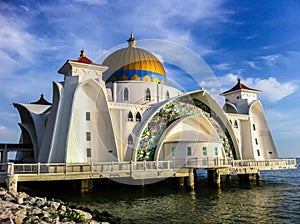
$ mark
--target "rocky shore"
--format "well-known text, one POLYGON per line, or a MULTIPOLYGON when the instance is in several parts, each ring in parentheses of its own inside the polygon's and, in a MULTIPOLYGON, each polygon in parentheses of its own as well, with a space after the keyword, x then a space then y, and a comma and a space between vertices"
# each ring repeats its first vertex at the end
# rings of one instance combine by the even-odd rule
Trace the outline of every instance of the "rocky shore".
POLYGON ((120 223, 125 224, 133 222, 130 220, 123 220, 120 218, 114 216, 105 211, 101 212, 87 208, 77 207, 73 206, 69 206, 61 200, 55 199, 48 200, 47 198, 43 197, 32 197, 27 194, 23 192, 9 192, 4 188, 0 187, 0 223, 6 224, 18 224, 35 223, 40 224, 53 223, 57 224, 64 223, 82 223, 86 224, 107 223, 116 224, 120 223))

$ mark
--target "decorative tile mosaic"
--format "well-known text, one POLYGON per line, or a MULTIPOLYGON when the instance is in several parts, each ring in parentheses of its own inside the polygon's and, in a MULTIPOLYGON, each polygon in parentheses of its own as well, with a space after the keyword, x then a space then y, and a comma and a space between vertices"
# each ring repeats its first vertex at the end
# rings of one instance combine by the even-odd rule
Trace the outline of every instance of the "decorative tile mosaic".
POLYGON ((156 149, 158 143, 163 133, 167 128, 170 124, 179 119, 186 116, 191 116, 197 114, 202 114, 206 116, 210 121, 216 130, 220 138, 223 139, 223 145, 226 156, 231 158, 235 155, 233 146, 232 141, 229 135, 227 130, 223 124, 219 124, 214 117, 216 117, 214 113, 207 105, 196 99, 192 99, 185 96, 171 101, 163 107, 153 116, 151 120, 145 128, 140 139, 137 152, 137 161, 141 161, 145 160, 150 161, 154 160, 154 156, 156 149))

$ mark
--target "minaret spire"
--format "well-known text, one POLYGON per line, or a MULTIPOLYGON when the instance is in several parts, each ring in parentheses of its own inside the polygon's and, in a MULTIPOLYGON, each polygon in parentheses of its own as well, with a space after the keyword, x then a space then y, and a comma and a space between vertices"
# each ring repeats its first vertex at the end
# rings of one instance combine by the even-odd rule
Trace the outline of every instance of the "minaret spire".
POLYGON ((82 49, 80 52, 81 52, 80 57, 86 57, 86 54, 83 48, 82 49))
POLYGON ((131 29, 130 37, 127 41, 129 46, 127 47, 131 47, 135 48, 136 46, 136 42, 134 37, 133 34, 132 30, 131 29))

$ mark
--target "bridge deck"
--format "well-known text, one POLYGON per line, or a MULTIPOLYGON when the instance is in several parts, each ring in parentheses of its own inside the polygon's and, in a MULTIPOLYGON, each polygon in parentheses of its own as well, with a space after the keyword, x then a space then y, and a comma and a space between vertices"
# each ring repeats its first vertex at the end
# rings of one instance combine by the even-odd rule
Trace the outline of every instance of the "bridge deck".
POLYGON ((189 159, 178 161, 163 161, 123 162, 107 162, 84 164, 52 163, 47 164, 43 163, 22 164, 10 163, 0 164, 1 169, 0 172, 2 179, 13 176, 19 181, 71 180, 80 179, 114 178, 123 177, 129 177, 137 179, 162 178, 180 176, 188 176, 189 174, 188 169, 211 169, 218 170, 221 175, 230 174, 235 174, 256 173, 261 170, 295 169, 297 166, 296 159, 281 159, 260 161, 250 160, 233 160, 219 159, 211 160, 195 158, 189 158, 189 159))

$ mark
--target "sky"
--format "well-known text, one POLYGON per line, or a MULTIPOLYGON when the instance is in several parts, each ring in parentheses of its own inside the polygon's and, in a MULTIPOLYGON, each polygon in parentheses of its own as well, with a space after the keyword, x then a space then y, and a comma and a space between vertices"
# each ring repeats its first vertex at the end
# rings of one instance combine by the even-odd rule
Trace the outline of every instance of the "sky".
MULTIPOLYGON (((20 131, 18 124, 20 120, 17 110, 13 107, 12 102, 28 103, 38 100, 42 92, 48 101, 52 101, 52 81, 60 81, 64 78, 56 72, 69 59, 77 59, 83 47, 89 59, 97 60, 118 46, 125 43, 132 29, 139 46, 139 40, 159 40, 183 47, 194 54, 207 65, 218 81, 218 85, 205 79, 198 81, 199 86, 208 90, 218 101, 222 101, 219 93, 226 91, 236 84, 238 77, 249 87, 264 91, 258 96, 262 102, 267 120, 280 157, 300 157, 300 97, 300 2, 289 0, 250 1, 186 0, 141 1, 137 0, 125 1, 93 0, 13 1, 0 1, 0 114, 0 143, 18 142, 20 131)), ((176 66, 169 66, 167 70, 168 77, 176 81, 176 66)), ((154 51, 164 62, 168 56, 175 57, 168 50, 162 55, 154 51)), ((193 85, 186 78, 186 82, 179 80, 186 90, 190 90, 193 85)))

